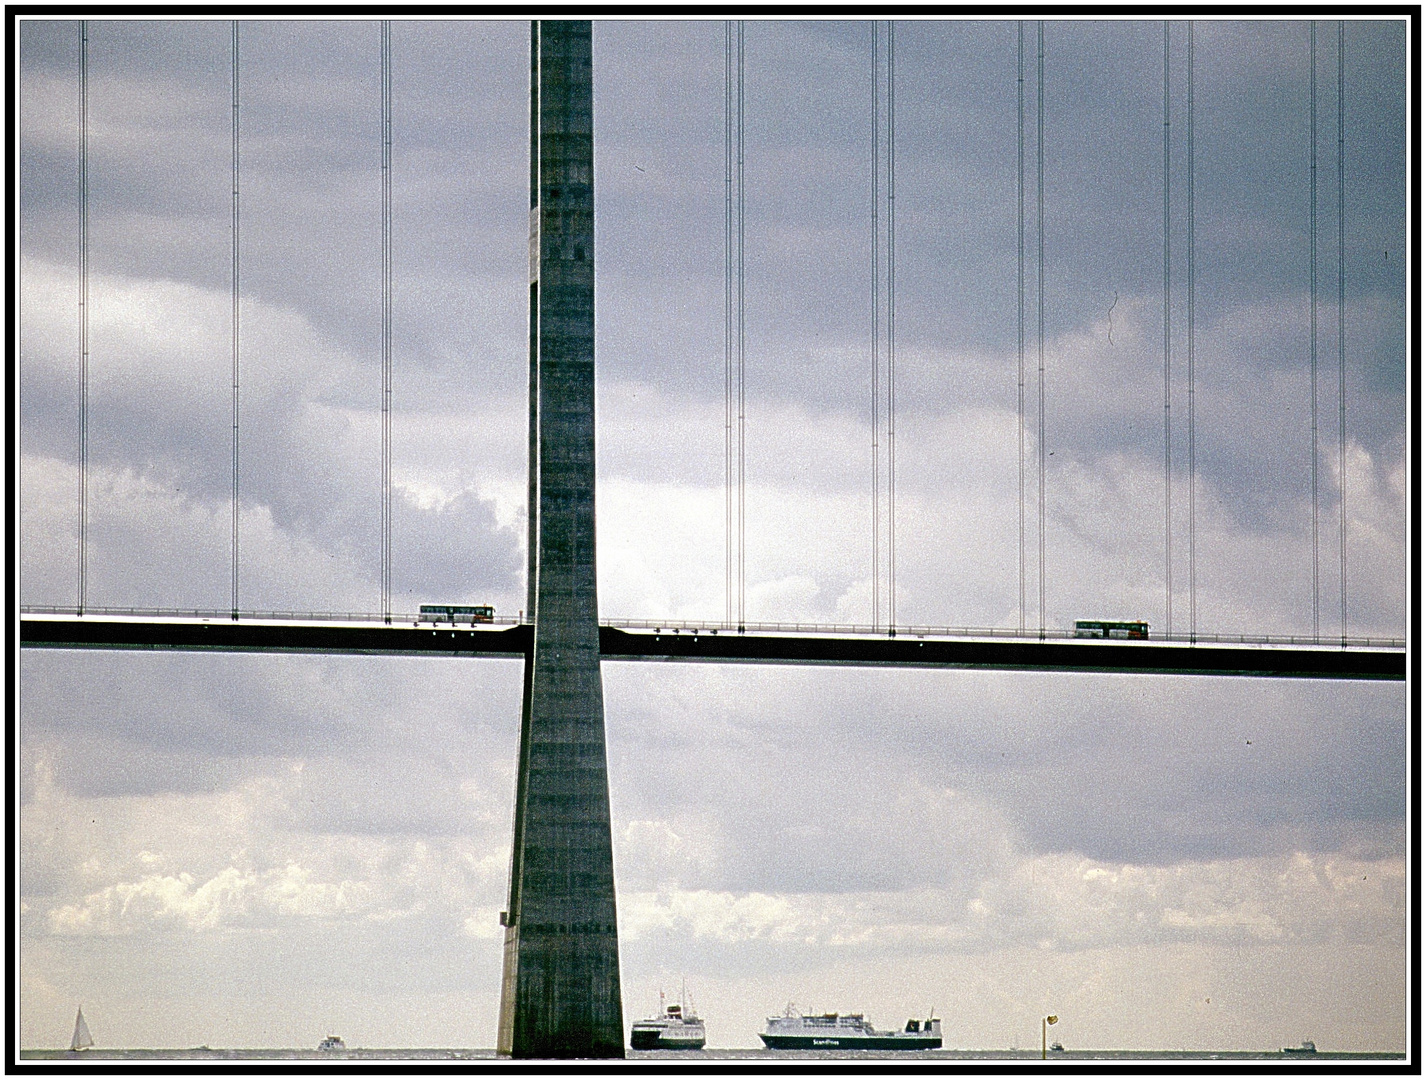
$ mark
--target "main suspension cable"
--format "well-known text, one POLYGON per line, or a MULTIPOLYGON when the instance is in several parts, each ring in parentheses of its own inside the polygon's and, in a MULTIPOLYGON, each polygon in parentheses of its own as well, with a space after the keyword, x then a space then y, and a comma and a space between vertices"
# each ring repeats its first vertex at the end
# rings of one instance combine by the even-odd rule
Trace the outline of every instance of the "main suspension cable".
POLYGON ((232 457, 231 493, 230 592, 231 616, 236 621, 239 616, 239 536, 240 502, 239 498, 240 368, 240 117, 239 21, 233 20, 231 26, 231 166, 232 170, 231 309, 232 457))
POLYGON ((79 166, 78 170, 79 220, 79 325, 78 508, 77 613, 83 615, 87 596, 88 395, 89 339, 89 285, 88 90, 87 58, 88 50, 87 21, 81 20, 79 24, 79 166))
POLYGON ((392 562, 392 435, 391 430, 392 372, 392 135, 391 22, 383 19, 380 27, 381 69, 382 231, 382 396, 381 403, 382 425, 382 507, 381 570, 382 610, 386 623, 391 621, 392 562))

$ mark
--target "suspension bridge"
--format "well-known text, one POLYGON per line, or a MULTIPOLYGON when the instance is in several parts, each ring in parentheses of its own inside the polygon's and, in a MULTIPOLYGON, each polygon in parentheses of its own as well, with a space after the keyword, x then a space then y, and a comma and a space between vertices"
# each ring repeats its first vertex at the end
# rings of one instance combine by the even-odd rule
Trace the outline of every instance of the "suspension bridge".
MULTIPOLYGON (((390 25, 382 24, 382 439, 381 610, 378 612, 259 611, 241 607, 238 515, 241 467, 239 23, 232 26, 232 463, 231 602, 223 609, 108 608, 87 602, 88 316, 87 24, 80 24, 80 348, 77 604, 20 610, 20 645, 30 648, 410 655, 523 658, 525 675, 499 1047, 517 1056, 617 1056, 623 1053, 600 666, 603 659, 1404 681, 1408 669, 1405 640, 1348 634, 1345 497, 1341 501, 1341 633, 1324 635, 1320 617, 1317 457, 1316 28, 1312 48, 1312 246, 1313 631, 1310 635, 1222 634, 1199 631, 1194 533, 1193 262, 1190 224, 1188 366, 1189 376, 1189 629, 1174 631, 1169 333, 1169 25, 1164 25, 1164 241, 1165 624, 1136 641, 1089 637, 1045 624, 1044 32, 1035 25, 1034 189, 1027 183, 1027 24, 1018 24, 1017 249, 1019 516, 1019 624, 1010 627, 917 626, 897 618, 896 432, 896 25, 872 26, 868 53, 873 124, 870 348, 872 617, 864 624, 763 623, 747 618, 744 27, 727 23, 725 45, 725 610, 721 621, 601 620, 595 586, 594 457, 594 206, 593 57, 588 23, 533 23, 532 34, 527 617, 455 621, 393 610, 391 556, 391 115, 390 25), (1034 290, 1035 415, 1029 414, 1027 388, 1027 264, 1039 278, 1034 290), (1027 506, 1035 504, 1038 619, 1029 618, 1027 506), (1026 451, 1027 433, 1037 427, 1033 463, 1026 451)), ((1338 205, 1342 204, 1342 24, 1337 24, 1338 205)), ((1188 220, 1192 221, 1192 28, 1188 29, 1188 220)), ((1345 455, 1345 366, 1338 304, 1339 433, 1345 455)))

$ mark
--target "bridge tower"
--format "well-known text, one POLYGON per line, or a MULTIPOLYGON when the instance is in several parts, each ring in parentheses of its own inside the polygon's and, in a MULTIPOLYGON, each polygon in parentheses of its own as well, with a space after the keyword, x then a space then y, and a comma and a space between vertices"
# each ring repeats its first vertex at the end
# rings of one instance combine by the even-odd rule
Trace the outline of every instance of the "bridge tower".
POLYGON ((534 619, 534 650, 526 661, 510 881, 497 1050, 515 1057, 623 1057, 623 1036, 595 571, 593 119, 591 25, 588 21, 533 21, 531 55, 529 552, 527 605, 534 619))

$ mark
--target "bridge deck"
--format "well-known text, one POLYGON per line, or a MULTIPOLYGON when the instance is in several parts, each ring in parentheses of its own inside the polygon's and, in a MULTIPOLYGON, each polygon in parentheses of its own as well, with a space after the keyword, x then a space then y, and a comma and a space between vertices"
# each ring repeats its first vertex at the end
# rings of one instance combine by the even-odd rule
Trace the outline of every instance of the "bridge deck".
MULTIPOLYGON (((638 660, 934 667, 996 670, 1218 675, 1404 681, 1407 666, 1404 648, 1247 644, 1189 644, 1156 640, 1131 642, 1073 639, 991 639, 877 634, 689 632, 657 628, 634 630, 606 625, 600 627, 602 657, 611 660, 638 660)), ((395 655, 524 657, 534 639, 529 624, 474 627, 403 623, 354 624, 238 620, 156 619, 24 615, 21 620, 22 647, 395 655)))

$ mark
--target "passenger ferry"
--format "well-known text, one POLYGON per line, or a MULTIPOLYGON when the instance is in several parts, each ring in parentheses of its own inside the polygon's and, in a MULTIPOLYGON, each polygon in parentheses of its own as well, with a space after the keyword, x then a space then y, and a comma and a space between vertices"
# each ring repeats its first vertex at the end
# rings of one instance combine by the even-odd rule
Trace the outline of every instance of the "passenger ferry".
POLYGON ((660 1015, 637 1022, 631 1028, 630 1047, 635 1050, 701 1050, 705 1046, 706 1034, 704 1022, 696 1014, 691 1004, 686 1011, 682 1002, 664 1006, 664 994, 660 992, 660 1015))
POLYGON ((784 1015, 768 1018, 766 1032, 759 1034, 767 1049, 778 1050, 933 1050, 942 1047, 941 1021, 933 1016, 923 1021, 909 1019, 903 1031, 877 1031, 865 1018, 864 1014, 840 1014, 835 1012, 812 1016, 796 1013, 790 1005, 784 1015))

